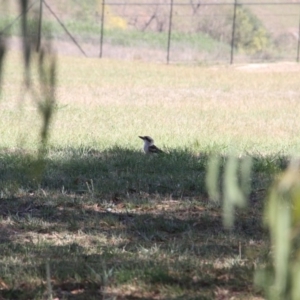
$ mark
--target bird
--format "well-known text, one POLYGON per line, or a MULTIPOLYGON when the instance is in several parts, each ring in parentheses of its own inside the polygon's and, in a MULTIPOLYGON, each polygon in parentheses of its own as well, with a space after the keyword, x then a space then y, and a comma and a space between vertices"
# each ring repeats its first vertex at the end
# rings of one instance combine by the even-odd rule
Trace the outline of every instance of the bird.
POLYGON ((162 153, 163 151, 154 145, 154 140, 149 136, 139 136, 139 138, 140 138, 144 141, 144 145, 143 149, 146 154, 162 153))

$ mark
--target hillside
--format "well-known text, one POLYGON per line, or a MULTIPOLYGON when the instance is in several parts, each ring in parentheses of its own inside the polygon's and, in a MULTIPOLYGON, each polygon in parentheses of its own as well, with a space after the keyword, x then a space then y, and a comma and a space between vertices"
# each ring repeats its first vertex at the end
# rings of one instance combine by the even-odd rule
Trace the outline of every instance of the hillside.
MULTIPOLYGON (((266 0, 262 1, 252 0, 238 0, 239 5, 245 3, 248 8, 253 12, 274 35, 276 35, 293 30, 298 29, 299 25, 299 19, 298 4, 300 4, 300 0, 287 1, 283 0, 266 0)), ((153 5, 149 0, 127 0, 122 1, 106 0, 106 14, 108 18, 106 21, 111 17, 119 17, 126 20, 129 28, 138 27, 138 24, 145 25, 151 18, 156 11, 157 18, 166 17, 168 20, 170 7, 168 1, 160 0, 153 1, 153 5)), ((174 27, 178 27, 183 30, 186 26, 180 27, 184 23, 188 24, 194 17, 208 15, 212 17, 213 22, 232 12, 234 1, 230 0, 214 1, 201 1, 201 5, 197 5, 200 1, 179 0, 174 1, 173 18, 174 27)), ((62 1, 56 0, 52 0, 49 4, 54 12, 62 19, 88 20, 97 18, 101 14, 102 4, 102 0, 96 0, 77 1, 67 0, 62 1)), ((16 15, 20 11, 17 2, 9 2, 5 0, 0 0, 0 11, 1 15, 16 15)), ((35 4, 34 7, 38 10, 39 1, 30 0, 29 3, 35 4)), ((44 13, 47 19, 48 12, 45 8, 44 13)))

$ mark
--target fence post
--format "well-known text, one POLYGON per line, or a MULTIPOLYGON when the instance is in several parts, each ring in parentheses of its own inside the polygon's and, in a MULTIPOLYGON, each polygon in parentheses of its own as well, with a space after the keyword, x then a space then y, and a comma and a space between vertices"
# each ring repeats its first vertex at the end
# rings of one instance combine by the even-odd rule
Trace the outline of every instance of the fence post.
POLYGON ((43 0, 40 0, 39 18, 38 27, 38 31, 37 42, 36 51, 39 52, 41 43, 41 33, 42 21, 43 5, 43 0))
POLYGON ((299 62, 299 58, 300 46, 300 13, 299 15, 299 19, 298 34, 298 39, 297 52, 297 56, 296 61, 299 62))
POLYGON ((171 41, 172 25, 173 8, 173 0, 171 0, 170 5, 170 13, 169 20, 168 37, 167 54, 167 64, 169 64, 170 54, 170 45, 171 41))
POLYGON ((232 28, 231 46, 230 65, 231 64, 233 64, 234 48, 235 31, 236 23, 236 16, 237 4, 237 0, 235 0, 234 5, 233 19, 232 28))
POLYGON ((101 17, 101 25, 100 42, 100 52, 99 57, 102 58, 103 41, 104 29, 104 24, 105 8, 105 0, 102 0, 102 4, 101 17))

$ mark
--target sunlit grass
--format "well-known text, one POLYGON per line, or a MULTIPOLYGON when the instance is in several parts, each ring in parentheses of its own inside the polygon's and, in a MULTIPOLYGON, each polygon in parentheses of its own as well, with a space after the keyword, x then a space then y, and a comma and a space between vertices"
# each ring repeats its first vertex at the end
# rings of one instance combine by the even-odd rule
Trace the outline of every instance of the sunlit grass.
MULTIPOLYGON (((160 147, 171 149, 188 149, 192 152, 204 151, 208 149, 217 148, 225 151, 271 153, 281 152, 292 153, 299 151, 300 145, 298 135, 300 128, 298 117, 300 89, 299 84, 299 66, 291 64, 282 64, 271 66, 269 72, 267 68, 211 67, 203 67, 175 65, 171 66, 142 63, 94 59, 84 59, 69 57, 60 57, 59 62, 56 112, 51 130, 50 144, 54 146, 90 146, 102 150, 115 146, 119 146, 131 149, 141 149, 141 143, 137 135, 151 135, 160 147)), ((30 94, 20 88, 21 78, 19 70, 20 61, 16 53, 12 53, 7 62, 3 96, 0 104, 2 113, 0 124, 0 131, 2 138, 2 146, 13 147, 18 146, 33 148, 37 143, 40 120, 35 104, 30 100, 30 94)))

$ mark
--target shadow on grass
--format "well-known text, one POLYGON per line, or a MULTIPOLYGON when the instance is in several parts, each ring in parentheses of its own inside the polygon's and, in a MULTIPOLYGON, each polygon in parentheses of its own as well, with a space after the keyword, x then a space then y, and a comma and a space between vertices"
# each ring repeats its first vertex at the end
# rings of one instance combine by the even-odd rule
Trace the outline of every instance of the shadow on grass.
MULTIPOLYGON (((116 147, 102 152, 88 148, 75 149, 71 148, 51 148, 48 152, 48 156, 45 162, 46 167, 42 177, 36 178, 36 154, 18 150, 12 151, 4 149, 0 151, 1 175, 0 173, 2 199, 4 194, 8 194, 15 189, 34 190, 38 188, 72 194, 94 193, 106 197, 114 194, 143 193, 152 194, 156 193, 162 196, 171 195, 176 198, 205 195, 205 174, 210 154, 204 153, 196 156, 187 151, 183 150, 157 155, 145 155, 139 152, 116 147)), ((261 173, 270 176, 286 167, 287 157, 275 155, 273 156, 258 156, 254 157, 253 169, 256 174, 261 173)), ((227 158, 222 156, 222 168, 227 158)), ((259 181, 254 177, 255 185, 259 181)))
POLYGON ((262 202, 272 176, 286 166, 286 157, 255 157, 253 169, 253 182, 250 204, 247 211, 238 211, 234 231, 228 232, 222 228, 221 208, 209 201, 205 188, 205 173, 209 155, 203 154, 196 157, 184 150, 151 157, 138 152, 117 148, 101 152, 91 149, 49 149, 45 172, 39 183, 35 177, 35 165, 32 154, 19 151, 1 151, 0 163, 2 171, 0 175, 1 187, 0 212, 1 254, 0 269, 4 270, 0 282, 1 287, 0 294, 5 299, 47 299, 45 264, 49 259, 53 295, 65 299, 99 299, 107 297, 118 299, 167 299, 210 299, 220 292, 220 288, 230 291, 234 295, 246 295, 256 293, 252 285, 253 267, 259 258, 258 253, 267 246, 266 236, 261 224, 262 202))
MULTIPOLYGON (((65 148, 67 149, 51 149, 46 163, 46 169, 41 181, 41 187, 52 190, 58 189, 68 193, 77 193, 91 191, 105 195, 116 193, 137 193, 144 192, 148 193, 171 194, 178 197, 182 196, 183 194, 192 195, 204 192, 204 174, 206 161, 199 157, 195 157, 184 151, 176 152, 154 156, 147 156, 142 153, 124 149, 116 148, 102 152, 96 150, 83 148, 79 149, 65 148)), ((1 158, 2 164, 6 172, 2 173, 0 178, 7 181, 11 180, 17 182, 26 188, 34 188, 36 185, 33 179, 35 170, 34 159, 31 155, 15 153, 9 153, 3 152, 1 158)))

